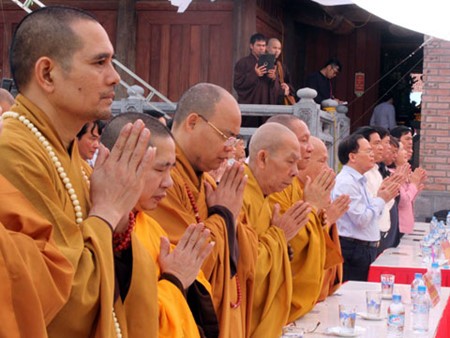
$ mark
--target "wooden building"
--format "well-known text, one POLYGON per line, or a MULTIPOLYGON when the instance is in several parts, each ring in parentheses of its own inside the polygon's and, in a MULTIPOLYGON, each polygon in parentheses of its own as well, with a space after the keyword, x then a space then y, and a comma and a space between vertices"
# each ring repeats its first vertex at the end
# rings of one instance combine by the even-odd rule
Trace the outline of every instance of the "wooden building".
MULTIPOLYGON (((338 57, 343 65, 342 73, 334 80, 335 96, 349 102, 349 114, 353 127, 367 124, 380 94, 390 87, 389 83, 405 75, 403 70, 390 73, 391 81, 379 80, 423 42, 423 36, 396 28, 353 5, 333 7, 323 7, 309 0, 193 0, 185 13, 179 14, 168 0, 161 1, 141 0, 44 0, 45 5, 62 4, 83 8, 93 13, 106 28, 115 47, 118 59, 174 102, 189 86, 201 81, 216 83, 232 91, 233 67, 236 61, 249 53, 249 37, 257 31, 269 37, 277 37, 282 41, 284 62, 288 65, 295 88, 303 88, 307 74, 319 69, 331 57, 338 57), (364 74, 365 93, 360 97, 355 96, 355 77, 357 73, 364 74)), ((3 1, 0 18, 0 77, 9 77, 8 49, 14 27, 26 13, 11 2, 3 1)), ((401 107, 397 111, 399 119, 407 121, 412 117, 401 107)), ((406 72, 422 73, 422 63, 418 62, 411 71, 407 62, 406 72)), ((421 58, 420 49, 413 59, 421 58)))

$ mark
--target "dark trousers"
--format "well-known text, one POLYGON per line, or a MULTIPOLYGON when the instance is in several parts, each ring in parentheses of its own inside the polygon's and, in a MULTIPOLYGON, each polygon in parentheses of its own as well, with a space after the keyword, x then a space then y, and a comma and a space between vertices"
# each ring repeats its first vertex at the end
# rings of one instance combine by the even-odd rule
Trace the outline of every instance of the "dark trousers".
POLYGON ((376 259, 377 255, 377 248, 349 241, 341 237, 340 240, 341 247, 344 260, 343 269, 343 281, 351 280, 358 281, 367 281, 370 264, 376 259))

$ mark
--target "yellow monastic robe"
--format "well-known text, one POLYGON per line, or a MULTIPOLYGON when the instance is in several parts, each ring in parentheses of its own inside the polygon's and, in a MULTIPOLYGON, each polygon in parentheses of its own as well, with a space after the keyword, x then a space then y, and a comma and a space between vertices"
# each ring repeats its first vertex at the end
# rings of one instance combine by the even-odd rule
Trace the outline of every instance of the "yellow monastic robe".
POLYGON ((196 223, 195 212, 187 194, 186 184, 193 195, 197 206, 200 219, 211 232, 211 237, 215 244, 213 251, 202 266, 202 271, 211 285, 214 306, 219 323, 220 337, 229 338, 243 338, 249 336, 249 330, 253 292, 254 268, 256 260, 256 235, 252 229, 244 224, 238 223, 236 227, 236 235, 239 248, 239 257, 237 269, 237 274, 241 291, 241 305, 235 308, 231 307, 230 303, 236 303, 238 297, 236 277, 231 278, 230 265, 229 261, 230 253, 228 245, 228 234, 223 217, 217 214, 208 215, 208 207, 206 201, 204 182, 208 181, 215 187, 214 180, 206 173, 197 176, 189 162, 177 145, 176 154, 176 165, 171 173, 174 184, 167 192, 167 197, 163 199, 155 210, 149 213, 163 228, 167 233, 171 242, 176 244, 190 224, 196 223))
POLYGON ((52 226, 34 208, 25 197, 0 174, 0 298, 0 317, 2 321, 0 328, 0 337, 18 338, 23 337, 47 337, 46 326, 55 316, 69 298, 70 290, 74 271, 70 263, 57 248, 52 238, 52 226))
MULTIPOLYGON (((290 242, 292 248, 295 256, 291 262, 293 285, 293 291, 292 302, 290 306, 289 323, 304 315, 311 310, 318 300, 321 292, 324 278, 324 271, 330 267, 342 262, 342 257, 339 250, 336 247, 327 245, 333 242, 329 238, 327 230, 323 227, 322 222, 313 210, 309 215, 309 221, 290 242)), ((296 202, 303 199, 303 187, 298 177, 295 177, 291 185, 281 192, 270 195, 270 202, 272 206, 277 202, 280 206, 280 214, 284 213, 291 206, 296 202)))
POLYGON ((259 185, 250 169, 247 165, 245 169, 248 179, 244 192, 243 210, 247 222, 254 228, 258 235, 258 253, 255 278, 251 333, 251 337, 279 337, 282 332, 282 327, 287 323, 292 294, 292 281, 287 244, 284 232, 279 228, 271 225, 272 209, 269 203, 269 199, 263 195, 259 185))
POLYGON ((336 262, 329 261, 328 265, 329 267, 325 269, 321 292, 319 296, 318 301, 323 301, 327 296, 331 295, 341 286, 343 278, 343 262, 338 232, 337 226, 335 223, 330 226, 327 226, 327 232, 329 236, 325 235, 327 251, 327 257, 331 259, 336 259, 336 262), (330 255, 329 252, 335 252, 336 250, 339 252, 339 256, 335 254, 330 255))
MULTIPOLYGON (((68 193, 47 151, 34 134, 23 124, 15 118, 4 119, 2 135, 0 139, 0 172, 29 199, 36 208, 53 226, 53 237, 57 246, 74 267, 75 272, 69 299, 47 327, 49 337, 116 337, 112 311, 114 300, 114 267, 111 229, 104 221, 96 217, 87 217, 90 206, 88 182, 83 178, 82 167, 89 170, 86 162, 81 159, 75 141, 68 153, 48 117, 35 105, 22 95, 18 95, 12 110, 28 118, 49 142, 71 182, 79 200, 84 220, 79 226, 75 222, 74 209, 68 193)), ((149 282, 156 272, 149 269, 151 258, 137 240, 133 236, 132 240, 133 260, 133 277, 124 305, 119 297, 114 305, 116 314, 124 337, 156 337, 158 328, 157 317, 156 286, 149 282)))
MULTIPOLYGON (((200 337, 198 329, 194 318, 183 294, 174 284, 163 279, 158 281, 158 292, 159 314, 159 337, 176 338, 189 337, 191 338, 200 337)), ((167 234, 157 222, 145 213, 139 212, 136 219, 135 232, 137 236, 152 257, 155 263, 157 276, 160 276, 160 271, 158 261, 160 250, 161 237, 168 237, 167 234)), ((201 270, 197 279, 206 289, 211 294, 210 284, 205 278, 201 270)))

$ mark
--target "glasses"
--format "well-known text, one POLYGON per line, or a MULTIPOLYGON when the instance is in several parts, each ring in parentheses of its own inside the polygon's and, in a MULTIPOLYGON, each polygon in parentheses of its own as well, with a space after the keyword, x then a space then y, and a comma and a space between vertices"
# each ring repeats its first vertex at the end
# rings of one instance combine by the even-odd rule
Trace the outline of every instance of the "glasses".
POLYGON ((205 118, 205 117, 201 115, 197 115, 203 120, 219 134, 224 140, 224 146, 228 147, 232 147, 236 145, 238 141, 238 140, 236 137, 232 136, 229 137, 226 135, 221 131, 212 123, 205 118))

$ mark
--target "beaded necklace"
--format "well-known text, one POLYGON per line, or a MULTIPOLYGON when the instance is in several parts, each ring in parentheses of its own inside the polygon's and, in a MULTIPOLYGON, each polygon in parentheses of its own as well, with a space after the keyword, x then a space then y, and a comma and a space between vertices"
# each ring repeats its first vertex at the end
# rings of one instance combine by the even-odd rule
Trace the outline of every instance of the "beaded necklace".
MULTIPOLYGON (((185 189, 187 193, 190 203, 194 211, 195 215, 196 222, 199 223, 201 222, 201 219, 199 215, 199 210, 193 194, 189 187, 188 186, 186 182, 185 184, 185 189)), ((240 283, 237 273, 235 276, 236 283, 237 299, 236 303, 230 302, 230 307, 234 309, 238 308, 240 306, 242 297, 240 283)))
MULTIPOLYGON (((14 118, 19 121, 27 127, 36 137, 42 145, 47 152, 55 167, 58 173, 60 178, 66 189, 70 197, 75 213, 75 220, 77 224, 83 223, 83 214, 81 210, 80 202, 68 176, 67 175, 64 168, 49 142, 42 134, 36 126, 28 119, 26 117, 14 112, 5 112, 1 117, 2 121, 8 118, 14 118)), ((112 312, 116 334, 117 338, 123 338, 121 331, 119 323, 113 307, 112 312)), ((88 176, 84 173, 85 178, 88 176)))
POLYGON ((74 209, 75 215, 75 221, 78 225, 83 222, 83 215, 78 197, 71 183, 70 179, 66 173, 64 168, 49 142, 42 134, 34 125, 31 121, 24 116, 18 114, 14 112, 5 112, 2 116, 3 120, 7 118, 14 118, 19 121, 27 127, 39 141, 47 152, 55 167, 62 182, 66 189, 68 193, 74 209))

